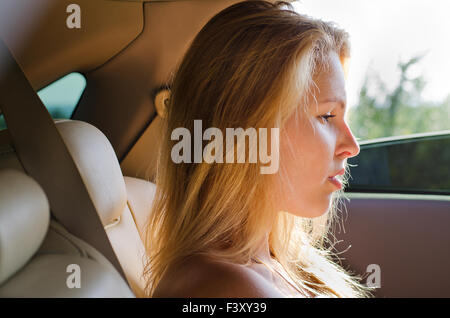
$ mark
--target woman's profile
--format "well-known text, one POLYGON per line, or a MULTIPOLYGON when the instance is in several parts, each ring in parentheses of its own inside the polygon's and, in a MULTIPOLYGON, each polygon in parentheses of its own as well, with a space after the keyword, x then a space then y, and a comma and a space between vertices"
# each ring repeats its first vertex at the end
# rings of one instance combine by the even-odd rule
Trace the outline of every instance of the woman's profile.
MULTIPOLYGON (((226 8, 213 17, 195 37, 177 69, 171 85, 171 93, 164 121, 163 138, 156 176, 157 191, 147 226, 145 243, 148 258, 144 274, 148 280, 147 294, 154 297, 356 297, 369 295, 367 289, 335 262, 325 244, 346 180, 346 159, 358 155, 359 147, 346 122, 345 64, 349 56, 349 41, 347 33, 331 24, 296 13, 288 2, 244 1, 226 8), (194 120, 201 120, 203 129, 214 127, 225 133, 228 128, 280 129, 277 138, 267 134, 270 151, 279 150, 279 167, 275 173, 261 174, 261 168, 268 162, 228 162, 224 159, 211 162, 174 162, 171 154, 176 141, 171 133, 180 126, 194 134, 194 120)), ((214 154, 216 158, 228 155, 225 151, 214 154)), ((226 144, 216 136, 214 144, 226 144)), ((194 154, 196 145, 192 145, 189 156, 194 154)), ((248 143, 247 154, 255 146, 248 143)))

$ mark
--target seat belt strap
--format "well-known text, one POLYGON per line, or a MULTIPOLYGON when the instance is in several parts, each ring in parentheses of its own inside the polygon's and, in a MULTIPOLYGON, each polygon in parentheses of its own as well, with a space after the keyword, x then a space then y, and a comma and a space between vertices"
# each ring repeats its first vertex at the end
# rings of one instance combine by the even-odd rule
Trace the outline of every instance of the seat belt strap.
POLYGON ((126 281, 126 277, 108 238, 96 209, 74 161, 49 113, 2 39, 0 39, 0 105, 16 152, 26 172, 40 184, 47 195, 53 216, 71 233, 90 244, 105 256, 113 265, 126 281))

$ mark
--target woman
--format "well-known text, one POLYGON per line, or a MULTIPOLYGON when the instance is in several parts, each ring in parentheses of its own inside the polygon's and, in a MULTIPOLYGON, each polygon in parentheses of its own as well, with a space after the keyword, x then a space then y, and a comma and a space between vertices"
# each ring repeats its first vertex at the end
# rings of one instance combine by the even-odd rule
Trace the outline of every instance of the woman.
POLYGON ((343 66, 349 55, 348 34, 328 23, 300 15, 287 2, 245 1, 233 5, 220 12, 207 23, 195 38, 180 64, 173 80, 157 174, 157 191, 146 234, 147 263, 145 273, 148 279, 147 291, 149 296, 158 297, 310 297, 318 296, 351 297, 368 295, 366 288, 332 261, 330 252, 324 245, 345 179, 337 179, 345 173, 346 159, 358 154, 359 148, 345 120, 345 87, 343 66), (184 127, 194 134, 194 120, 202 120, 202 128, 215 127, 225 132, 227 128, 279 128, 279 139, 268 135, 272 153, 279 149, 279 169, 274 173, 261 173, 262 162, 228 163, 224 162, 174 162, 171 153, 175 143, 172 132, 179 127, 184 127))

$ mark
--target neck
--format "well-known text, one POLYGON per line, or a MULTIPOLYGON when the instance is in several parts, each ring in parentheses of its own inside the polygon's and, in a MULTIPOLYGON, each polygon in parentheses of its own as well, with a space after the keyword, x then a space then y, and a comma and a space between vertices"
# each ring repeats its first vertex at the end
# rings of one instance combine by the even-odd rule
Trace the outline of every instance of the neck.
POLYGON ((260 247, 255 254, 255 256, 254 258, 259 261, 269 264, 272 262, 272 259, 269 246, 269 233, 267 233, 259 246, 261 246, 260 247))

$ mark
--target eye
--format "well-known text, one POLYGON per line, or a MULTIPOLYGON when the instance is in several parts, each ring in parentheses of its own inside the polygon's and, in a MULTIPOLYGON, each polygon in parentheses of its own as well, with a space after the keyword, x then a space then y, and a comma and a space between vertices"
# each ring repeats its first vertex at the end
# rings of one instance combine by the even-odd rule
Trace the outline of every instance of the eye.
POLYGON ((337 115, 327 115, 330 113, 324 115, 320 115, 319 118, 321 118, 327 122, 329 122, 329 120, 327 119, 335 117, 337 115))

